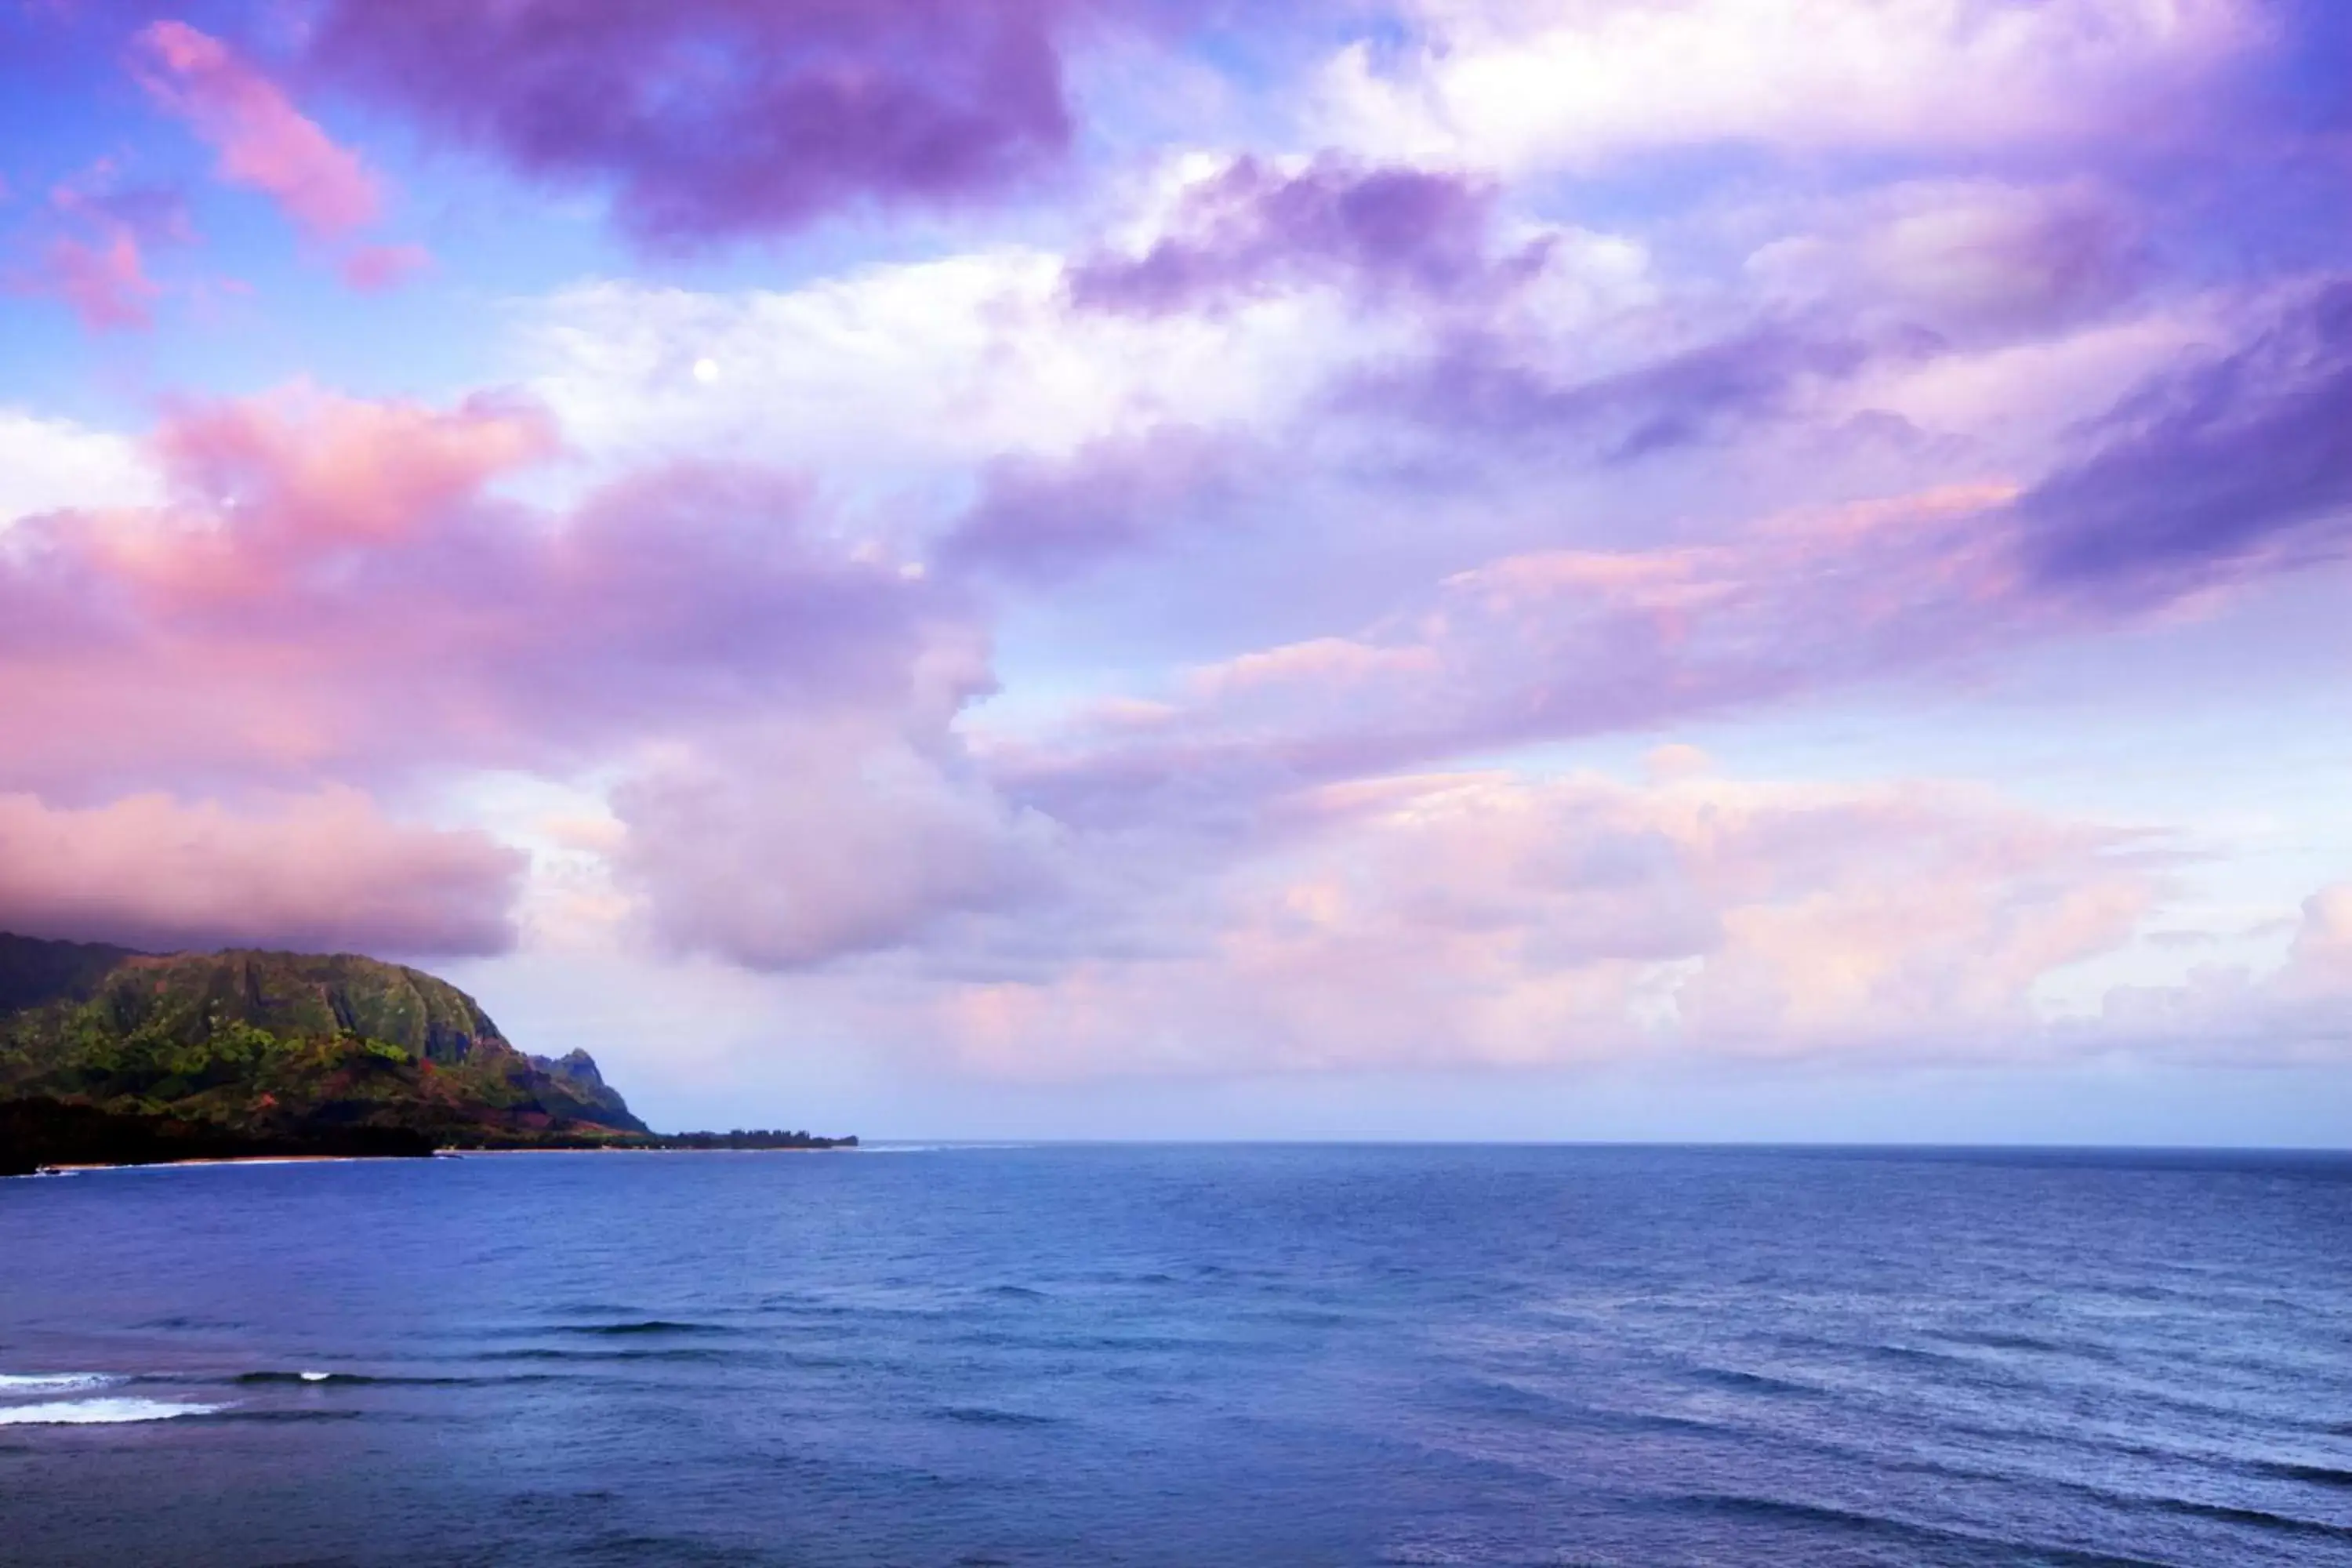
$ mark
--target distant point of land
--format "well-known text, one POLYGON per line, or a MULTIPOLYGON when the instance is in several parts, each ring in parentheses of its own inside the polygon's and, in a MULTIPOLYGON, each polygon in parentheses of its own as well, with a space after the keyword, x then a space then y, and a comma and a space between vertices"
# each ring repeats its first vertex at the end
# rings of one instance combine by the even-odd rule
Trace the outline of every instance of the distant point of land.
POLYGON ((251 951, 163 954, 0 933, 0 1174, 24 1174, 47 1167, 255 1158, 428 1156, 443 1149, 816 1149, 856 1146, 856 1141, 777 1131, 656 1134, 634 1114, 583 1050, 551 1058, 518 1050, 469 995, 426 973, 360 956, 251 951))

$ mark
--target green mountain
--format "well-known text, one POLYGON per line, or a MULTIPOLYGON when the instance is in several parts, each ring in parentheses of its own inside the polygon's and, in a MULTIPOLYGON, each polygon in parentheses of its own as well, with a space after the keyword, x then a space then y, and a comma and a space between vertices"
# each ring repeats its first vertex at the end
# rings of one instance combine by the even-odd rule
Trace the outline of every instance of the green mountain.
POLYGON ((641 1141, 647 1131, 583 1051, 552 1060, 518 1051, 470 996, 430 974, 363 957, 240 951, 151 955, 121 948, 0 935, 0 1165, 71 1159, 77 1148, 169 1146, 196 1152, 428 1152, 434 1146, 509 1147, 641 1141))

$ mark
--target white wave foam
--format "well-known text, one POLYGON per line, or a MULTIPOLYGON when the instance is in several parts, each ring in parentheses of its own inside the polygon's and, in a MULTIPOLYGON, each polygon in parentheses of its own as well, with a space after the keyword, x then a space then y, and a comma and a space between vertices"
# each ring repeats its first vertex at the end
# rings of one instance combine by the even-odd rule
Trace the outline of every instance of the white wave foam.
POLYGON ((120 1381, 117 1377, 97 1373, 68 1373, 17 1374, 0 1373, 0 1397, 22 1394, 61 1391, 100 1387, 120 1381))
POLYGON ((110 1397, 38 1404, 0 1408, 0 1426, 21 1425, 98 1425, 152 1421, 180 1416, 208 1415, 227 1407, 224 1405, 174 1403, 131 1397, 110 1397))

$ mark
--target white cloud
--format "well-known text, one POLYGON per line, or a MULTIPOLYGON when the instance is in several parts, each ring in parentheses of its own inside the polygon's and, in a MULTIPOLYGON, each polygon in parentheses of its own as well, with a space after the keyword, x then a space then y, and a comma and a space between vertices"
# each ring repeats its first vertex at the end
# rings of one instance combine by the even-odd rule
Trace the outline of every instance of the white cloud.
POLYGON ((1171 901, 1177 930, 1159 950, 1070 950, 1052 974, 954 986, 940 1005, 940 1030, 970 1068, 1018 1076, 1608 1064, 1673 1055, 1789 1057, 1855 1054, 1903 1060, 2008 1058, 2035 1050, 2042 1037, 2032 991, 2046 975, 2126 942, 2156 899, 2156 880, 2126 834, 2037 815, 1979 792, 1925 783, 1847 786, 1738 782, 1689 771, 1636 786, 1593 775, 1441 774, 1335 786, 1303 796, 1289 807, 1298 829, 1171 901))
POLYGON ((2139 277, 2139 225, 2123 202, 2086 181, 2042 185, 1969 180, 1907 183, 1822 205, 1805 232, 1775 239, 1748 257, 1745 270, 1769 298, 1786 308, 1814 309, 1835 304, 1969 340, 2047 332, 2108 310, 2128 298, 2139 277))
POLYGON ((2159 100, 2263 36, 2258 11, 2245 0, 1419 0, 1417 44, 1392 58, 1360 41, 1328 64, 1319 85, 1324 122, 1338 143, 1379 155, 1520 171, 1591 167, 1623 152, 1753 142, 1798 148, 1992 148, 2099 133, 2145 134, 2146 123, 2122 124, 2127 108, 2159 100))
MULTIPOLYGON (((1061 255, 1008 247, 859 269, 784 291, 700 292, 615 280, 582 285, 519 306, 511 373, 551 406, 573 447, 601 462, 691 453, 813 470, 850 493, 940 482, 1001 457, 1065 458, 1093 443, 1163 425, 1280 432, 1351 371, 1407 357, 1424 346, 1433 323, 1416 312, 1362 310, 1341 286, 1303 286, 1212 312, 1139 316, 1070 306, 1061 255)), ((1547 263, 1507 304, 1505 326, 1559 342, 1655 301, 1645 250, 1623 236, 1538 229, 1517 221, 1502 237, 1513 247, 1549 234, 1547 263)), ((1224 167, 1223 159, 1171 156, 1161 179, 1133 193, 1134 216, 1117 235, 1121 248, 1145 248, 1175 211, 1177 192, 1224 167)))
POLYGON ((161 480, 134 441, 63 420, 45 418, 0 407, 0 530, 21 517, 68 507, 140 506, 155 504, 161 494, 161 480))
POLYGON ((958 470, 1005 454, 1065 457, 1093 440, 1154 424, 1276 426, 1346 358, 1377 353, 1388 332, 1350 322, 1341 300, 1309 294, 1261 301, 1222 321, 1177 315, 1146 321, 1066 308, 1060 257, 1009 248, 860 270, 791 290, 704 293, 614 281, 575 288, 525 307, 519 344, 523 378, 557 413, 571 441, 598 457, 680 451, 821 468, 834 480, 958 470), (705 359, 715 367, 707 380, 694 371, 705 359))
POLYGON ((2262 975, 2242 965, 2208 963, 2193 966, 2179 984, 2118 986, 2107 994, 2097 1016, 2081 1021, 2075 1032, 2109 1042, 2191 1058, 2226 1053, 2243 1060, 2278 1062, 2339 1061, 2352 1047, 2352 883, 2336 883, 2303 901, 2284 960, 2274 971, 2262 975))

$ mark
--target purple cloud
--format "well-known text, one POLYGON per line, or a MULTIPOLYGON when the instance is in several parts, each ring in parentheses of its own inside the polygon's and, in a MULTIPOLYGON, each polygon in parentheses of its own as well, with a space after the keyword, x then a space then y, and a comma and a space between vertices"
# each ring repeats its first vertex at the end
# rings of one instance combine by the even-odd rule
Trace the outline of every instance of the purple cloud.
POLYGON ((2012 489, 1965 487, 1767 519, 1731 542, 1621 552, 1550 551, 1511 556, 1447 579, 1434 593, 1351 637, 1329 637, 1266 648, 1192 669, 1162 700, 1098 710, 1057 737, 991 749, 992 771, 1007 791, 1073 822, 1202 821, 1297 787, 1401 770, 1498 747, 1654 727, 1903 671, 2071 625, 2069 609, 2047 595, 2021 590, 2012 489))
MULTIPOLYGON (((1342 409, 1385 414, 1445 431, 1507 441, 1569 442, 1611 463, 1724 438, 1747 426, 1780 419, 1797 410, 1809 388, 1849 378, 1873 360, 1874 347, 1853 335, 1773 322, 1629 368, 1585 379, 1556 377, 1500 333, 1489 331, 1456 335, 1421 363, 1366 375, 1335 395, 1342 409)), ((1916 351, 1926 343, 1896 345, 1916 351)))
POLYGON ((1213 502, 1229 490, 1237 456, 1232 444, 1190 427, 1173 427, 1140 437, 1095 442, 1064 463, 1007 458, 991 466, 977 501, 940 542, 938 558, 950 569, 1041 584, 1069 577, 1108 557, 1142 548, 1177 525, 1184 512, 1213 502))
POLYGON ((2087 456, 2060 469, 2021 500, 2038 574, 2049 586, 2161 597, 2284 557, 2338 554, 2352 539, 2352 280, 2336 279, 2297 300, 2248 344, 2156 378, 2089 429, 2101 444, 2087 456))
POLYGON ((1073 132, 1062 79, 1061 37, 1083 16, 1107 8, 1101 0, 675 0, 662 5, 535 0, 486 6, 467 0, 419 0, 397 5, 333 0, 320 21, 311 55, 317 65, 454 139, 491 151, 530 176, 611 186, 620 223, 641 241, 666 247, 793 229, 862 203, 943 203, 997 192, 1062 154, 1073 132))
POLYGON ((1444 297, 1488 293, 1530 276, 1544 265, 1549 244, 1540 239, 1499 260, 1490 254, 1497 187, 1468 176, 1391 166, 1368 168, 1328 154, 1296 175, 1286 175, 1246 155, 1184 194, 1169 232, 1139 256, 1097 254, 1069 268, 1071 300, 1083 308, 1150 315, 1216 308, 1299 284, 1345 281, 1368 293, 1444 297))
MULTIPOLYGON (((1933 668, 2029 642, 2127 624, 2195 593, 2342 554, 2352 528, 2352 281, 2310 289, 2233 350, 2163 374, 2075 435, 2075 454, 2031 488, 1997 481, 1764 518, 1727 540, 1652 548, 1529 551, 1460 574, 1349 635, 1307 638, 1193 668, 1161 689, 1086 714, 1060 734, 1003 742, 988 753, 1003 787, 1075 823, 1203 822, 1299 787, 1407 769, 1499 748, 1666 725, 1933 668)), ((1850 374, 1860 346, 1768 331, 1565 389, 1472 363, 1425 417, 1459 419, 1465 431, 1576 437, 1621 459, 1779 414, 1806 379, 1850 374)))
POLYGON ((1039 889, 1045 823, 1010 809, 970 769, 947 727, 971 689, 952 680, 898 710, 813 724, 767 722, 723 732, 633 777, 614 793, 613 809, 626 831, 615 858, 622 885, 641 897, 653 933, 675 949, 714 952, 751 969, 788 970, 904 945, 925 936, 956 915, 1009 908, 1039 889))

